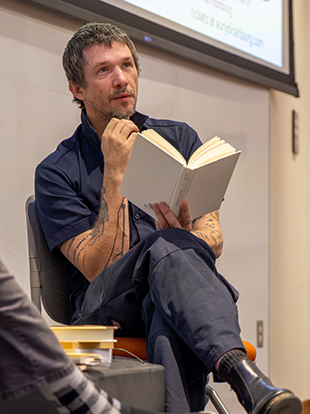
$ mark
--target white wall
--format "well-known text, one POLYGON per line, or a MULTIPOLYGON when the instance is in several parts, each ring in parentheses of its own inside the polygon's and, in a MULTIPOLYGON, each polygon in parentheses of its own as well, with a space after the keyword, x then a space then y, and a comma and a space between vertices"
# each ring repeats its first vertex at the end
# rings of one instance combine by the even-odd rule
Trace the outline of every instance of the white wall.
POLYGON ((309 213, 310 209, 310 171, 309 112, 310 85, 309 81, 310 55, 309 51, 310 35, 309 29, 310 7, 308 0, 293 0, 296 68, 296 76, 300 91, 300 98, 294 98, 276 91, 271 92, 271 162, 270 189, 271 193, 270 266, 270 359, 271 376, 276 383, 281 383, 296 390, 302 399, 310 399, 310 380, 309 373, 310 361, 309 352, 310 336, 309 323, 310 307, 309 303, 310 285, 310 257, 309 253, 310 229, 309 213), (291 150, 292 134, 291 113, 293 109, 299 113, 300 153, 294 157, 291 150))
POLYGON ((79 113, 71 102, 61 64, 60 57, 64 47, 72 32, 73 23, 66 21, 63 27, 64 19, 57 18, 57 26, 55 26, 55 16, 52 23, 48 14, 18 2, 12 1, 0 1, 0 46, 1 54, 0 77, 0 136, 1 141, 0 164, 0 177, 1 187, 0 250, 2 259, 10 270, 15 274, 23 288, 29 292, 27 255, 24 206, 26 198, 33 193, 33 179, 34 169, 41 159, 54 149, 61 138, 69 137, 79 121, 79 113))

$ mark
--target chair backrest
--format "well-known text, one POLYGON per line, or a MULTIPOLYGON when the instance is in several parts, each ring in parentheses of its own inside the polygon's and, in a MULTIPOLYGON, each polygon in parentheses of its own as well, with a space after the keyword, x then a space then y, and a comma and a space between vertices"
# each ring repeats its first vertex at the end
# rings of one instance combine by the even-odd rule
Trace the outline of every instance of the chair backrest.
POLYGON ((26 202, 26 212, 28 240, 29 260, 30 274, 31 296, 32 300, 41 312, 41 299, 44 308, 49 316, 55 321, 59 323, 66 324, 70 324, 70 300, 69 302, 70 291, 67 283, 69 275, 68 262, 61 254, 57 255, 50 251, 45 238, 36 212, 34 196, 30 196, 26 202))

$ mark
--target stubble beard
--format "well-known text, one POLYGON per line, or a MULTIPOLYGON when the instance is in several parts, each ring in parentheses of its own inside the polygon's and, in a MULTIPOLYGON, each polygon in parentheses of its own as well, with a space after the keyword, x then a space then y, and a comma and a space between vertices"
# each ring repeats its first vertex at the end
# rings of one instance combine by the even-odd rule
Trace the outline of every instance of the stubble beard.
POLYGON ((93 110, 97 114, 96 116, 98 120, 101 119, 101 122, 108 123, 110 119, 114 118, 123 119, 129 119, 135 113, 136 107, 136 97, 133 93, 134 103, 132 104, 125 103, 121 104, 118 107, 112 108, 111 107, 110 99, 107 103, 103 103, 99 104, 91 101, 88 101, 93 110))
POLYGON ((135 113, 136 103, 130 108, 115 108, 115 109, 110 111, 109 114, 108 118, 111 119, 111 118, 126 119, 130 119, 131 116, 135 113))
POLYGON ((130 93, 133 98, 134 98, 134 102, 131 106, 131 104, 124 103, 120 105, 122 106, 115 108, 111 108, 109 115, 109 119, 113 118, 124 119, 130 119, 131 116, 135 113, 136 107, 137 96, 132 90, 128 90, 124 89, 123 91, 118 91, 114 94, 110 95, 108 99, 110 105, 113 100, 114 96, 115 96, 120 93, 130 93))

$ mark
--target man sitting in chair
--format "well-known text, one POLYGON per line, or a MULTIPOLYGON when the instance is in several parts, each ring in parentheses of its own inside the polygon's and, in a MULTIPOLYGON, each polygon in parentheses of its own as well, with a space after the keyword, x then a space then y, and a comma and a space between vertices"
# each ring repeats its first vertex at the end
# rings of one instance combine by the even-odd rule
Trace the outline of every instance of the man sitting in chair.
POLYGON ((119 190, 137 132, 152 128, 176 147, 187 160, 201 144, 198 134, 186 124, 174 121, 153 119, 136 111, 139 67, 136 49, 126 33, 112 25, 91 23, 80 28, 69 41, 63 55, 63 65, 72 95, 82 110, 82 121, 72 137, 60 143, 56 151, 49 156, 37 167, 35 182, 36 207, 50 250, 59 249, 75 267, 69 282, 72 289, 73 324, 91 324, 118 325, 118 335, 131 336, 147 335, 148 360, 166 367, 166 412, 189 412, 203 409, 205 397, 204 390, 206 375, 211 372, 221 380, 228 382, 237 394, 239 400, 249 414, 296 414, 301 412, 301 402, 290 391, 274 387, 271 383, 247 357, 241 340, 236 303, 239 293, 216 271, 215 262, 222 250, 222 237, 218 210, 192 221, 189 206, 184 199, 179 220, 164 202, 153 204, 156 221, 121 196, 119 190))

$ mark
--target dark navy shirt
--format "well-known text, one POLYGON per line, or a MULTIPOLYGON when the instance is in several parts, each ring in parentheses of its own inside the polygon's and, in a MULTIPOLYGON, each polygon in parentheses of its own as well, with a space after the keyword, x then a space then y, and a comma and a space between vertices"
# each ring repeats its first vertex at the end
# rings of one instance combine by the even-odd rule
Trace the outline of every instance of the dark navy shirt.
MULTIPOLYGON (((89 123, 86 113, 82 110, 82 122, 78 127, 72 137, 61 142, 55 151, 46 158, 38 165, 35 175, 35 191, 36 207, 45 236, 50 249, 55 249, 59 244, 92 228, 100 208, 101 192, 103 180, 104 161, 101 149, 101 141, 98 135, 89 123)), ((140 131, 147 129, 153 129, 161 135, 168 141, 188 160, 192 153, 202 144, 196 132, 186 124, 177 121, 153 119, 140 113, 136 112, 131 119, 138 127, 140 131)), ((129 203, 130 225, 130 248, 156 229, 154 220, 133 204, 129 203)), ((73 293, 72 299, 73 311, 81 306, 83 295, 89 283, 83 275, 72 265, 72 276, 68 282, 73 293)))

